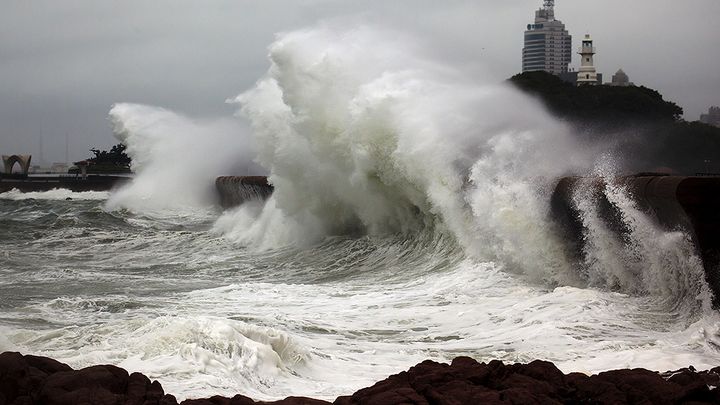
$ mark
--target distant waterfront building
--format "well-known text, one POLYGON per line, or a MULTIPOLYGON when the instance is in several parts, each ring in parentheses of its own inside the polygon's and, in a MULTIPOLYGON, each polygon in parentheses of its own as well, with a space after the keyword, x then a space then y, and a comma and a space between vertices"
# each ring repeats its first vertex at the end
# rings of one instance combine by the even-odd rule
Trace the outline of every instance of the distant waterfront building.
POLYGON ((720 128, 720 107, 716 106, 711 106, 707 114, 702 114, 700 118, 700 122, 715 126, 720 128))
POLYGON ((620 69, 612 76, 612 80, 609 84, 612 86, 624 87, 629 86, 634 86, 634 83, 630 82, 629 80, 629 76, 621 69, 620 69))
POLYGON ((34 165, 30 167, 29 173, 36 174, 67 174, 69 167, 67 163, 61 162, 55 162, 50 166, 48 167, 40 165, 34 165))
POLYGON ((55 162, 50 166, 50 171, 53 173, 67 173, 69 168, 68 164, 63 162, 55 162))
POLYGON ((524 34, 524 45, 522 57, 522 71, 545 71, 557 75, 568 72, 568 66, 571 62, 572 54, 572 38, 561 21, 555 19, 554 12, 554 0, 545 0, 542 8, 536 11, 534 23, 527 25, 527 29, 524 34))
POLYGON ((577 75, 577 85, 594 85, 601 84, 598 80, 597 72, 594 65, 594 55, 596 52, 593 42, 589 34, 586 34, 582 41, 581 46, 578 51, 578 53, 581 57, 581 61, 580 68, 577 75))

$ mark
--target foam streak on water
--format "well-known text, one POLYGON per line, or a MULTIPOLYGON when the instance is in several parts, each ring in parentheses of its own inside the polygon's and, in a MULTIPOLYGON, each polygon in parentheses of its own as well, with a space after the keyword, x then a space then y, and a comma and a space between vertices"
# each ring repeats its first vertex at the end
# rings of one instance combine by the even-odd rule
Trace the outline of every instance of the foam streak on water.
POLYGON ((65 189, 56 189, 40 192, 20 192, 17 188, 4 193, 0 193, 0 199, 19 200, 64 200, 68 199, 89 200, 103 200, 108 198, 109 194, 108 192, 89 191, 85 192, 75 192, 65 189))
POLYGON ((701 369, 717 362, 718 355, 707 342, 714 332, 714 317, 700 318, 688 325, 677 313, 661 311, 655 298, 573 287, 548 288, 499 270, 494 264, 465 259, 461 251, 441 239, 404 240, 393 238, 332 238, 310 249, 282 249, 256 253, 237 248, 207 231, 211 224, 205 216, 180 224, 101 211, 101 202, 62 202, 66 207, 46 206, 74 211, 80 218, 92 211, 98 216, 66 228, 52 223, 34 230, 43 233, 43 241, 13 241, 2 266, 7 275, 0 286, 3 299, 0 348, 53 356, 78 367, 109 362, 159 378, 168 391, 183 397, 241 392, 259 398, 277 398, 292 394, 331 397, 349 392, 427 358, 446 361, 458 355, 469 355, 481 360, 528 361, 537 357, 554 361, 565 371, 594 372, 615 367, 634 366, 667 369, 693 364, 701 369), (55 262, 27 254, 43 245, 55 262), (89 247, 79 252, 66 252, 77 244, 73 236, 89 247))

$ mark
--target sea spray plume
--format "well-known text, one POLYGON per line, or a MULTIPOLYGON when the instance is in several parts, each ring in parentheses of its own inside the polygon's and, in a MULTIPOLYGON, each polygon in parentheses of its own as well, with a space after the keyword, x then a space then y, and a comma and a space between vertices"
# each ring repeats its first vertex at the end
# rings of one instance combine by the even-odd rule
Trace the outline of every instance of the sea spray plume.
POLYGON ((109 114, 115 136, 127 146, 127 152, 132 159, 132 166, 135 176, 132 182, 111 195, 107 204, 110 209, 125 208, 141 212, 206 207, 213 203, 216 197, 213 189, 215 178, 220 175, 238 172, 244 174, 251 174, 260 170, 251 163, 254 155, 253 139, 247 136, 248 130, 236 119, 224 119, 204 120, 192 119, 162 108, 136 104, 119 103, 113 106, 109 114))
POLYGON ((688 234, 681 229, 667 230, 657 224, 648 213, 639 208, 629 192, 619 179, 616 160, 609 156, 604 156, 598 162, 593 176, 580 184, 573 194, 573 201, 584 229, 584 242, 582 270, 589 285, 641 295, 650 295, 657 298, 655 304, 678 312, 687 319, 694 320, 699 313, 709 313, 711 309, 712 294, 706 282, 702 262, 688 234), (598 184, 604 185, 598 190, 598 184))
MULTIPOLYGON (((271 68, 253 89, 237 97, 243 115, 251 121, 258 144, 258 162, 268 169, 275 188, 271 213, 263 212, 264 223, 272 223, 266 217, 282 215, 284 224, 294 224, 298 238, 314 240, 333 234, 360 234, 409 233, 430 228, 452 234, 468 251, 490 261, 523 254, 527 249, 522 233, 532 226, 536 227, 531 238, 549 240, 542 195, 556 177, 576 167, 580 150, 574 146, 566 127, 549 117, 536 102, 491 78, 491 85, 463 75, 451 67, 424 59, 418 45, 393 33, 362 26, 351 30, 322 27, 282 34, 270 48, 271 68), (501 222, 482 219, 495 213, 485 209, 516 210, 515 220, 527 224, 510 229, 501 222), (498 194, 505 195, 514 189, 515 197, 497 200, 498 194), (501 201, 508 206, 493 207, 491 201, 501 201)), ((543 263, 535 260, 542 255, 538 245, 531 261, 537 268, 557 261, 554 250, 543 263)))
POLYGON ((416 216, 416 206, 424 204, 421 187, 405 181, 405 168, 398 167, 392 155, 397 148, 394 105, 399 97, 406 97, 415 90, 392 82, 412 79, 412 73, 396 63, 388 45, 380 46, 368 55, 373 43, 381 43, 381 38, 364 36, 365 32, 338 33, 327 30, 307 30, 284 35, 271 48, 272 66, 268 75, 256 88, 238 98, 243 105, 244 113, 254 124, 259 143, 259 162, 271 170, 271 180, 276 188, 275 198, 279 209, 315 239, 331 234, 364 233, 376 234, 417 229, 424 218, 416 216))
POLYGON ((609 182, 605 190, 605 194, 609 201, 619 209, 623 222, 627 228, 624 240, 626 270, 635 275, 639 282, 636 286, 628 287, 625 291, 638 291, 662 298, 670 305, 691 309, 695 308, 709 310, 711 305, 711 294, 706 282, 701 260, 688 234, 680 230, 668 231, 661 228, 645 213, 640 209, 624 187, 609 182))

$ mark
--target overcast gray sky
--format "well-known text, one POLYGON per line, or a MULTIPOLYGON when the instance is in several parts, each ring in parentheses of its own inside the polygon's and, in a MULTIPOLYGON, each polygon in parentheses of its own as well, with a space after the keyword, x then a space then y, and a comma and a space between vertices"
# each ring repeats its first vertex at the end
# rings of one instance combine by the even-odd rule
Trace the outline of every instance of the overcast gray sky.
MULTIPOLYGON (((70 140, 70 160, 86 158, 90 147, 104 148, 114 144, 106 114, 114 102, 135 102, 165 107, 192 116, 230 116, 236 107, 224 102, 251 86, 267 70, 266 50, 275 33, 310 26, 324 20, 364 21, 411 34, 427 44, 439 58, 468 70, 480 65, 499 80, 519 72, 523 32, 542 0, 451 1, 421 0, 0 0, 0 153, 31 153, 38 162, 41 142, 45 163, 65 160, 65 136, 70 140)), ((556 17, 564 22, 574 39, 574 48, 583 34, 592 33, 597 48, 596 65, 608 78, 621 66, 635 83, 654 88, 686 110, 685 119, 694 120, 711 105, 720 105, 720 23, 720 0, 690 0, 682 2, 666 0, 556 0, 556 17)))

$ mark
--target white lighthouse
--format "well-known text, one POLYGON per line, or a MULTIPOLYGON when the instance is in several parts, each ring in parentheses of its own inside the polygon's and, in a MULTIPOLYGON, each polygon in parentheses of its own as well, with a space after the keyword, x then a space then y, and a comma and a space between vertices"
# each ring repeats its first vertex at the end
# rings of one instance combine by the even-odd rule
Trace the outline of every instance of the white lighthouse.
POLYGON ((593 41, 588 33, 582 40, 582 44, 578 52, 581 57, 581 62, 579 70, 577 73, 577 85, 583 85, 585 84, 594 85, 598 84, 598 75, 595 68, 593 58, 596 51, 593 45, 593 41))

